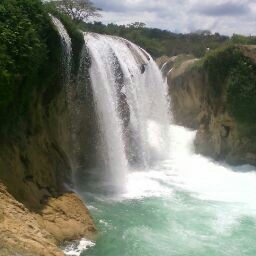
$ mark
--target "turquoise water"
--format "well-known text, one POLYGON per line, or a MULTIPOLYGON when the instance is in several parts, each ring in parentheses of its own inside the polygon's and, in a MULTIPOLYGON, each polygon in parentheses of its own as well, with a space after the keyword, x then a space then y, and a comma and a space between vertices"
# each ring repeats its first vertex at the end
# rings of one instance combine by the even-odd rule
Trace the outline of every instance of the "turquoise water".
POLYGON ((124 191, 113 195, 104 194, 93 191, 79 191, 87 203, 94 218, 99 231, 99 236, 95 244, 80 255, 91 256, 218 256, 256 256, 256 175, 252 166, 244 166, 235 168, 217 163, 193 153, 193 140, 196 133, 177 126, 172 126, 171 131, 173 135, 171 144, 172 152, 169 159, 159 162, 148 170, 142 171, 131 170, 128 176, 124 191))
POLYGON ((93 205, 98 209, 92 211, 97 224, 100 234, 95 246, 87 250, 83 255, 98 256, 113 256, 122 255, 133 256, 131 255, 141 256, 145 255, 152 256, 161 255, 165 256, 170 255, 195 255, 200 256, 241 255, 256 256, 256 219, 245 214, 240 216, 236 219, 232 219, 222 220, 221 212, 226 217, 234 206, 230 205, 229 206, 219 203, 196 200, 187 193, 177 191, 172 199, 151 198, 121 202, 104 202, 94 201, 93 205))

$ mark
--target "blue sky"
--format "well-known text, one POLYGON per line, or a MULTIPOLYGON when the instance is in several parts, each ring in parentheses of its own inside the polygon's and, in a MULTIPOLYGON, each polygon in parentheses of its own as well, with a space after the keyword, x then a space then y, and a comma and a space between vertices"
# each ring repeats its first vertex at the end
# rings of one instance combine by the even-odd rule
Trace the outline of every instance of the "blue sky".
POLYGON ((231 35, 235 33, 256 35, 256 0, 92 0, 96 6, 103 9, 101 21, 105 23, 111 23, 126 24, 138 21, 144 22, 150 27, 155 27, 169 30, 175 32, 189 32, 201 29, 208 29, 214 32, 219 32, 223 34, 231 35))

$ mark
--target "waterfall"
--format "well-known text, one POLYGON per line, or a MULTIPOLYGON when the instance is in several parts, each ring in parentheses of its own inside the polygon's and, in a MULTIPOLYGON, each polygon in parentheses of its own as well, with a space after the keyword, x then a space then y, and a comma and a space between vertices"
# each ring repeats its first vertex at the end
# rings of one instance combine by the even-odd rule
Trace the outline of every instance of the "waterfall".
POLYGON ((66 84, 69 84, 70 80, 71 73, 72 55, 72 50, 71 39, 68 34, 64 26, 59 19, 50 14, 49 13, 50 19, 51 17, 52 22, 56 28, 58 32, 61 39, 62 51, 62 68, 64 76, 63 78, 66 84))
POLYGON ((55 17, 49 14, 61 38, 62 50, 62 66, 67 92, 67 101, 72 117, 72 132, 74 153, 79 159, 74 159, 76 170, 83 166, 83 158, 79 157, 83 142, 79 136, 83 122, 81 118, 84 112, 82 108, 87 106, 79 101, 87 100, 88 86, 87 78, 89 62, 90 66, 89 71, 90 81, 99 131, 97 151, 100 156, 99 163, 101 171, 99 175, 103 178, 105 183, 120 189, 126 181, 127 173, 133 170, 146 169, 157 161, 163 158, 168 154, 169 130, 170 117, 168 111, 167 86, 157 65, 149 54, 143 49, 123 38, 92 33, 84 33, 85 45, 81 54, 80 65, 76 86, 72 87, 70 83, 72 55, 71 39, 62 23, 55 17))
POLYGON ((86 33, 85 37, 85 41, 88 48, 91 59, 91 66, 90 70, 91 84, 98 117, 101 134, 102 155, 104 159, 105 168, 109 171, 109 179, 117 186, 123 183, 128 167, 128 161, 125 154, 124 139, 122 132, 122 125, 118 110, 118 99, 117 90, 118 84, 116 74, 116 60, 113 52, 106 40, 105 37, 95 36, 86 33))
POLYGON ((101 145, 101 153, 104 159, 105 175, 116 185, 121 184, 125 181, 126 173, 132 169, 144 169, 159 159, 164 157, 168 150, 168 128, 170 121, 168 110, 167 91, 167 86, 163 79, 160 71, 156 64, 150 55, 142 49, 134 44, 122 38, 91 33, 84 33, 85 44, 91 60, 91 66, 89 70, 94 101, 101 135, 99 141, 101 145))
MULTIPOLYGON (((68 123, 69 126, 67 127, 70 133, 70 137, 66 138, 69 145, 67 151, 68 156, 71 164, 72 172, 72 178, 74 183, 75 173, 79 165, 80 164, 78 160, 81 149, 80 140, 79 130, 81 125, 80 122, 80 116, 81 108, 80 104, 77 99, 77 94, 83 94, 79 92, 79 87, 71 77, 72 67, 72 42, 70 37, 67 31, 61 21, 55 17, 53 15, 49 14, 53 24, 55 27, 59 35, 61 44, 61 68, 62 81, 61 81, 64 86, 65 96, 63 105, 67 105, 69 122, 68 123)), ((65 119, 63 125, 67 125, 65 119)))

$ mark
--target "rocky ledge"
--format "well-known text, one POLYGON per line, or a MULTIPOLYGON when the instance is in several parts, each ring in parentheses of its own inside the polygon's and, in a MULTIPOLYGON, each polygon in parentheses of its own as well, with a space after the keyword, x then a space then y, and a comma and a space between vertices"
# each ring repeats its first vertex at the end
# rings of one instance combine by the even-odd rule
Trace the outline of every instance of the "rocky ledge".
POLYGON ((0 183, 0 255, 3 256, 19 255, 26 256, 64 256, 64 253, 57 247, 67 240, 79 239, 83 237, 94 240, 96 231, 93 221, 83 202, 73 193, 67 193, 55 198, 49 198, 42 210, 37 212, 30 211, 22 204, 17 201, 9 194, 4 186, 0 183))
POLYGON ((0 256, 39 256, 64 255, 62 251, 58 248, 62 243, 82 238, 93 239, 96 231, 93 221, 86 207, 76 194, 70 192, 66 189, 72 186, 72 172, 74 163, 86 169, 91 155, 90 139, 94 130, 91 125, 93 118, 87 102, 82 105, 81 118, 77 118, 81 124, 76 124, 78 140, 81 146, 73 140, 74 133, 70 124, 74 124, 69 109, 65 88, 63 85, 47 104, 43 104, 45 96, 41 92, 35 93, 35 100, 31 107, 31 123, 20 130, 19 135, 13 138, 6 137, 1 141, 0 150, 0 256), (79 150, 74 150, 74 147, 81 149, 83 153, 79 150))
POLYGON ((181 125, 197 130, 195 145, 197 152, 211 157, 217 160, 224 160, 229 163, 234 164, 251 164, 256 165, 255 120, 254 115, 255 111, 254 98, 256 87, 255 68, 256 70, 256 46, 231 46, 209 53, 204 59, 200 60, 194 59, 193 57, 184 55, 170 58, 165 57, 158 60, 159 65, 162 69, 163 73, 167 76, 171 100, 172 110, 175 122, 181 125))

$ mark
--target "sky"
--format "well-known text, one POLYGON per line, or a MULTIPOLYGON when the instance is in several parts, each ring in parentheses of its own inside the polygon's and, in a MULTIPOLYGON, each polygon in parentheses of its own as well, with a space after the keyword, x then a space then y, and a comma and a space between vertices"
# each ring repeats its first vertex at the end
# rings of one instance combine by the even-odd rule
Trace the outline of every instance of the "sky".
POLYGON ((146 23, 147 26, 156 28, 165 29, 174 32, 189 33, 201 29, 228 35, 232 35, 234 33, 248 35, 256 35, 256 0, 91 0, 95 5, 103 10, 100 20, 105 23, 129 24, 137 21, 146 23))

